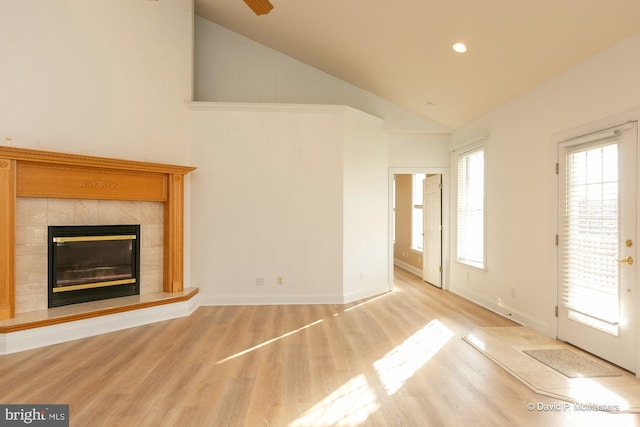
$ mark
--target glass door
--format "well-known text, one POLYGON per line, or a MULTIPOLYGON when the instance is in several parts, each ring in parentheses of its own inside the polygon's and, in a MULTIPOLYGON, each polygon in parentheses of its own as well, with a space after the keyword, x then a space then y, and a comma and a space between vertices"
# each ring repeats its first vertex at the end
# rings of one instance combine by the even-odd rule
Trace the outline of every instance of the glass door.
POLYGON ((632 299, 635 288, 636 266, 636 150, 637 140, 636 125, 628 124, 566 141, 559 146, 559 232, 558 239, 559 253, 558 338, 575 345, 627 369, 635 372, 635 332, 632 299))

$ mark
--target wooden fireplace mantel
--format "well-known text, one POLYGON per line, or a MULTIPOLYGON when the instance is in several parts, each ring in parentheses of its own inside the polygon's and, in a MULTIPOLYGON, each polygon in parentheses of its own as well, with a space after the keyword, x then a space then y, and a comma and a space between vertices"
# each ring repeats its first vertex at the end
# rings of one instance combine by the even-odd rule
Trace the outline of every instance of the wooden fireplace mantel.
POLYGON ((175 293, 183 290, 184 200, 184 176, 195 169, 194 167, 170 165, 36 150, 2 146, 0 150, 0 320, 15 317, 15 231, 16 197, 25 197, 116 200, 164 202, 163 280, 163 292, 175 293))

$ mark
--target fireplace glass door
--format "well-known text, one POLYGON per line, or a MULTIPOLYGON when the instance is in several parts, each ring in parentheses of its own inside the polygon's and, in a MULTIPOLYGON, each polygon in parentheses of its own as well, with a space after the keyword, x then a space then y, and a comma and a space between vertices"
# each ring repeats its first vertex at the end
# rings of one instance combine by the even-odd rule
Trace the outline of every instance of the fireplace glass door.
POLYGON ((49 226, 49 307, 139 294, 139 256, 140 238, 139 225, 116 225, 112 226, 49 226))

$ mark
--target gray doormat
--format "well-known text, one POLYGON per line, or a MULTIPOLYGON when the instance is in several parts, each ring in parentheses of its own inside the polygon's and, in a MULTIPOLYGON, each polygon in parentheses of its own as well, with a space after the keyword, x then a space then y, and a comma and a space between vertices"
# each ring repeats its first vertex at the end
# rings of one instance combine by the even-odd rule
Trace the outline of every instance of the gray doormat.
POLYGON ((541 350, 523 350, 524 353, 566 376, 570 378, 585 378, 615 376, 622 376, 615 369, 599 363, 568 349, 543 349, 541 350))

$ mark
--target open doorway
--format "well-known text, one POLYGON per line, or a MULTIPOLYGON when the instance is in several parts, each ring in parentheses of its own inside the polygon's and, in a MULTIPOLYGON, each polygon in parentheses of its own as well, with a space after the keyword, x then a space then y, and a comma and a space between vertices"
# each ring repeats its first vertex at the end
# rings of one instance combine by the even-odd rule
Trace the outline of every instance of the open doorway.
POLYGON ((448 289, 448 253, 449 249, 448 204, 449 197, 448 188, 448 169, 438 168, 392 168, 389 175, 390 185, 390 238, 389 259, 391 275, 389 283, 393 283, 392 276, 393 269, 396 265, 422 278, 426 282, 444 289, 448 289))

